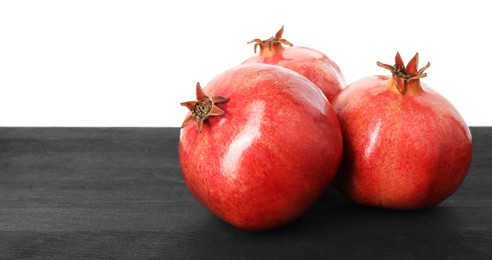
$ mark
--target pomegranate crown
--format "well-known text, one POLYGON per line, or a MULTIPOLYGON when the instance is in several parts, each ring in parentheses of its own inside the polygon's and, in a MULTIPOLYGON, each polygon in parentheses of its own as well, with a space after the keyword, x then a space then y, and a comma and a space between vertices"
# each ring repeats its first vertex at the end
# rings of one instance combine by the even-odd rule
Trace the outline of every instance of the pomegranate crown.
POLYGON ((417 52, 415 55, 408 63, 406 67, 398 51, 395 57, 395 64, 393 65, 385 64, 378 61, 377 65, 388 70, 392 72, 392 76, 395 80, 395 83, 397 88, 400 93, 405 94, 407 88, 408 82, 422 78, 427 76, 427 73, 423 73, 430 65, 429 61, 425 66, 418 70, 418 61, 419 55, 417 52))
POLYGON ((193 122, 196 122, 198 127, 198 132, 202 133, 203 123, 207 118, 214 116, 220 116, 225 114, 225 111, 218 107, 216 104, 227 102, 230 99, 220 96, 210 97, 206 95, 199 82, 197 82, 196 87, 196 97, 197 101, 192 101, 182 102, 181 105, 187 107, 191 111, 191 115, 186 118, 182 124, 181 129, 193 122))
POLYGON ((249 44, 255 42, 254 49, 254 53, 256 53, 257 47, 260 46, 260 50, 264 49, 264 48, 268 47, 269 51, 272 51, 273 46, 276 44, 282 44, 287 45, 291 47, 294 45, 288 41, 287 40, 282 38, 282 35, 284 30, 284 26, 282 26, 280 30, 276 33, 276 35, 269 38, 270 39, 262 40, 257 38, 252 40, 246 43, 249 44))

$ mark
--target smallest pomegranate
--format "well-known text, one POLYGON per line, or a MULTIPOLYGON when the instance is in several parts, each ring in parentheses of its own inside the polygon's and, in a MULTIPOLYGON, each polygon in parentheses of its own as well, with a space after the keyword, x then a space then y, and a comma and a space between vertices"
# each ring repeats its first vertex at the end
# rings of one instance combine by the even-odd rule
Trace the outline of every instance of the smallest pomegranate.
POLYGON ((391 76, 373 76, 364 78, 349 85, 334 99, 333 106, 340 121, 344 138, 344 153, 342 164, 334 182, 334 186, 353 201, 361 204, 393 209, 421 209, 438 204, 455 192, 464 180, 471 163, 472 153, 471 134, 464 120, 450 102, 419 80, 427 75, 424 70, 429 67, 429 63, 421 69, 417 70, 418 54, 406 66, 397 52, 395 65, 377 64, 391 72, 391 76))
POLYGON ((304 76, 318 87, 329 101, 345 86, 345 79, 338 65, 324 54, 317 50, 311 48, 295 46, 287 40, 282 38, 284 26, 274 36, 266 40, 255 39, 247 43, 254 43, 254 48, 255 54, 258 46, 260 49, 260 53, 247 59, 242 63, 262 63, 280 66, 294 71, 304 76), (285 48, 281 45, 287 45, 291 48, 285 48))

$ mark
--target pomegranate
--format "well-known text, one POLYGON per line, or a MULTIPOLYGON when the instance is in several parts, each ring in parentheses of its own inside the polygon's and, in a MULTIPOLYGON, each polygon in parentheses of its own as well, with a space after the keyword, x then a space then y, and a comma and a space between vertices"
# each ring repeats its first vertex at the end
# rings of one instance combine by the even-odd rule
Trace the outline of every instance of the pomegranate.
POLYGON ((419 80, 427 75, 424 71, 431 63, 418 70, 418 52, 406 66, 397 52, 395 66, 377 63, 382 67, 391 71, 392 76, 372 76, 361 79, 345 87, 333 101, 333 106, 339 118, 344 136, 344 154, 339 171, 333 185, 342 193, 352 200, 361 204, 386 208, 411 210, 425 208, 438 204, 454 193, 464 180, 471 163, 472 153, 472 145, 471 134, 464 120, 449 101, 419 80))
POLYGON ((279 227, 299 217, 314 203, 327 187, 335 174, 341 160, 343 140, 338 120, 331 106, 319 89, 303 76, 282 67, 264 64, 247 64, 235 67, 217 76, 202 90, 198 83, 196 87, 198 101, 182 102, 190 111, 182 126, 179 144, 179 156, 183 177, 190 191, 204 206, 221 219, 241 229, 252 231, 261 231, 279 227))
POLYGON ((255 43, 254 48, 255 54, 258 46, 260 47, 260 53, 247 59, 242 63, 263 63, 281 66, 292 70, 306 77, 317 86, 318 86, 329 101, 345 86, 345 79, 338 65, 330 59, 324 54, 311 48, 294 46, 288 41, 282 38, 284 26, 274 36, 266 40, 255 39, 247 43, 255 43), (293 48, 284 48, 282 44, 288 45, 293 48))

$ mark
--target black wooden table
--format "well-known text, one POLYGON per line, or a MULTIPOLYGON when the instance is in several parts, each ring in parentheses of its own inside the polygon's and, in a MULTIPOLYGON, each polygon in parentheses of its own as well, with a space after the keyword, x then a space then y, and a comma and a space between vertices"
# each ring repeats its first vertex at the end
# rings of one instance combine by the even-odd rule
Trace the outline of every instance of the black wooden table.
POLYGON ((474 147, 473 163, 466 180, 456 193, 440 205, 427 210, 412 212, 385 210, 354 205, 330 188, 306 214, 296 221, 280 229, 262 233, 252 233, 239 230, 221 221, 210 213, 195 200, 184 184, 181 174, 177 154, 179 128, 0 128, 0 258, 95 259, 103 258, 218 259, 322 258, 327 259, 492 259, 492 127, 473 127, 472 131, 474 147))

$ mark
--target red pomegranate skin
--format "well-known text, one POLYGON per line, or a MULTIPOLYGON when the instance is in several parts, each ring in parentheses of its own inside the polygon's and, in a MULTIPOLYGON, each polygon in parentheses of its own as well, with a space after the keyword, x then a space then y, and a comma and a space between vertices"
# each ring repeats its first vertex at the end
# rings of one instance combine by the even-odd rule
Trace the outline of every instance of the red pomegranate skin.
POLYGON ((414 210, 426 208, 440 203, 456 191, 464 180, 471 163, 472 153, 472 138, 468 126, 453 105, 442 96, 417 79, 408 82, 406 94, 400 93, 393 77, 383 76, 369 76, 349 85, 333 100, 333 106, 338 115, 344 137, 344 155, 339 171, 333 185, 342 193, 355 202, 365 205, 394 209, 414 210))
POLYGON ((215 77, 204 89, 208 97, 221 96, 227 98, 227 102, 216 105, 226 113, 220 116, 211 117, 204 121, 201 134, 197 128, 197 124, 191 124, 181 129, 179 147, 179 156, 183 177, 190 191, 204 206, 221 219, 238 228, 251 231, 264 231, 282 226, 302 215, 319 197, 327 187, 336 173, 343 151, 343 142, 338 119, 330 104, 319 90, 303 76, 281 67, 263 64, 248 64, 235 67, 215 77))
POLYGON ((345 79, 338 65, 323 53, 317 50, 311 48, 299 46, 288 47, 284 48, 281 41, 283 31, 283 26, 276 36, 269 40, 279 40, 271 44, 271 46, 268 45, 268 40, 257 43, 260 48, 260 53, 249 58, 243 62, 243 64, 252 63, 262 63, 275 65, 284 67, 294 71, 304 76, 320 88, 320 89, 329 101, 346 85, 345 79))

